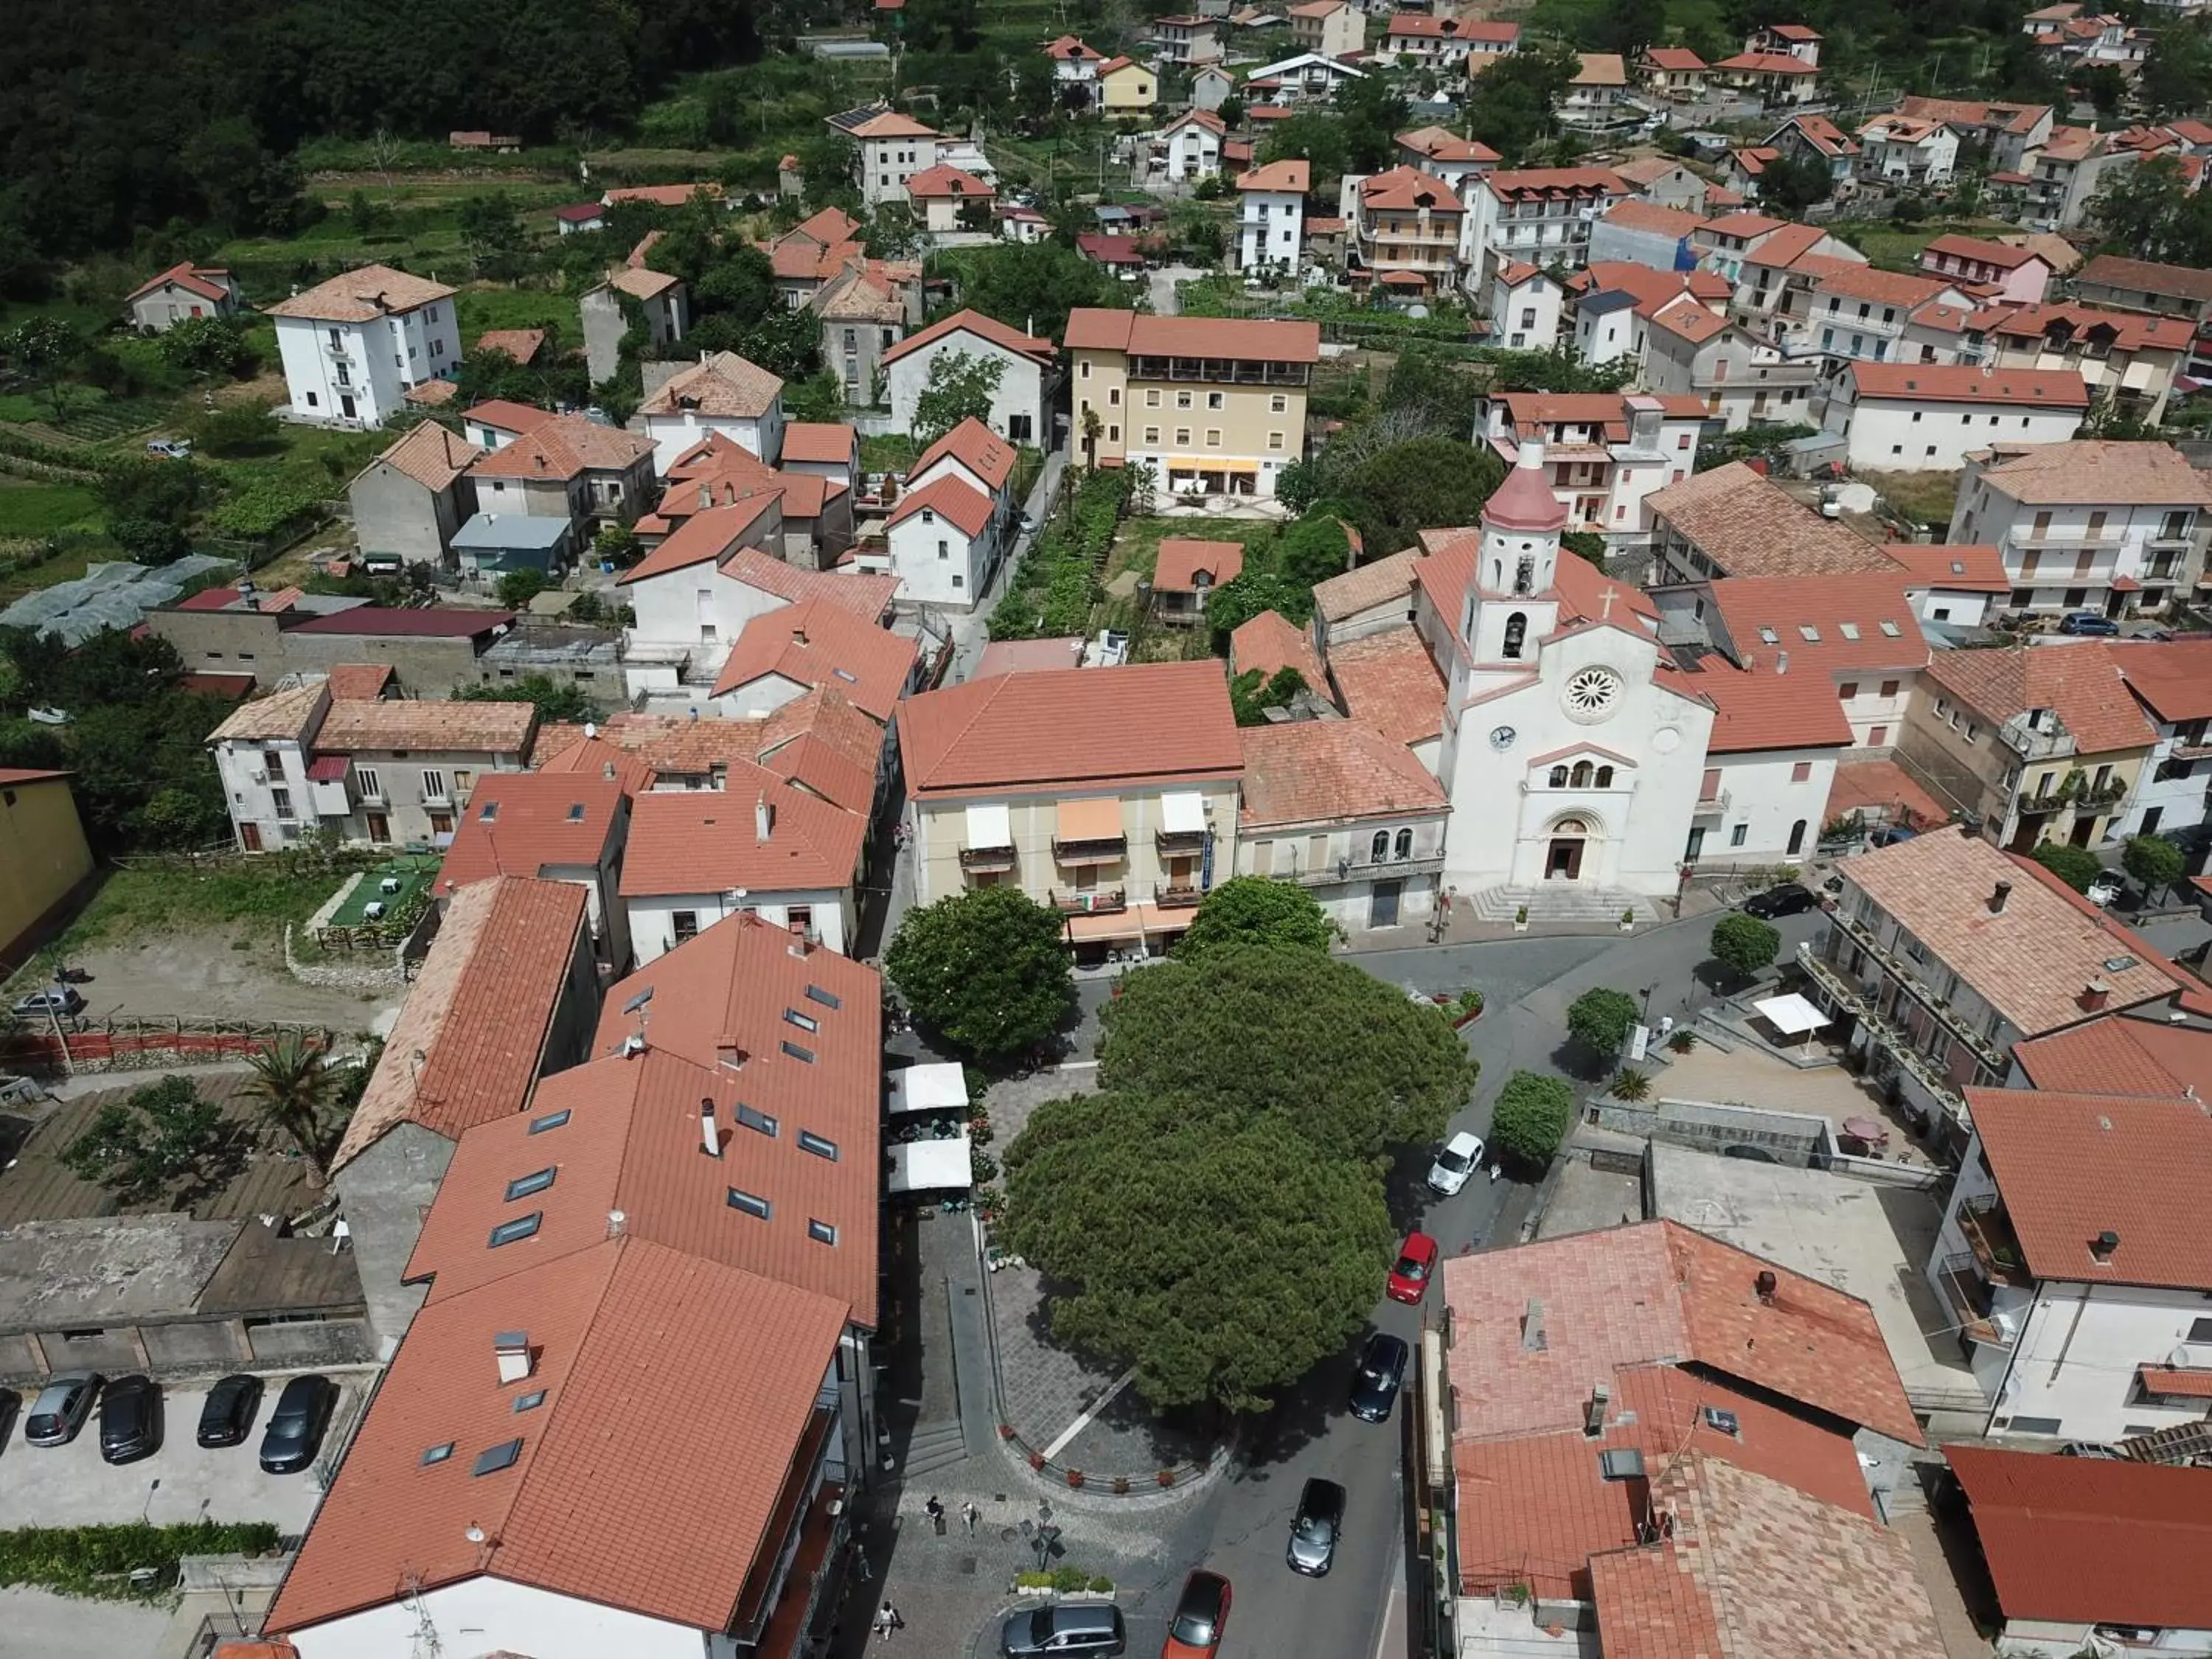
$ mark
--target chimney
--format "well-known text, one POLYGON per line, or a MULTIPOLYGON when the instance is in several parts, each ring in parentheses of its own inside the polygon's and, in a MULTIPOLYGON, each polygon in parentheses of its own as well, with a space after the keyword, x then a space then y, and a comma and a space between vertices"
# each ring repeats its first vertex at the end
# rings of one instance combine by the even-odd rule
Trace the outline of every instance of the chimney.
POLYGON ((1601 1381, 1594 1384, 1590 1396, 1585 1404, 1583 1431, 1587 1437, 1595 1437, 1603 1434, 1610 1391, 1606 1382, 1601 1381))
POLYGON ((1543 1322, 1543 1310, 1541 1299, 1532 1297, 1526 1302, 1522 1330, 1522 1347, 1524 1352, 1541 1352, 1548 1348, 1543 1322))
POLYGON ((807 924, 802 921, 793 921, 787 924, 791 937, 787 952, 793 957, 805 958, 811 952, 807 924))
POLYGON ((793 629, 792 636, 793 643, 800 647, 806 647, 809 643, 808 636, 803 626, 793 629))
POLYGON ((2094 1259, 2100 1263, 2109 1262, 2116 1250, 2120 1241, 2118 1233, 2111 1230, 2102 1231, 2091 1243, 2090 1249, 2094 1259))
POLYGON ((607 1212, 606 1228, 606 1237, 610 1239, 620 1238, 625 1234, 627 1216, 622 1210, 613 1209, 607 1212))
POLYGON ((756 810, 756 823, 757 840, 763 844, 770 841, 774 811, 763 791, 757 797, 756 810))
POLYGON ((587 739, 596 738, 598 735, 598 729, 595 721, 586 721, 583 728, 584 735, 587 739))
POLYGON ((700 1124, 702 1137, 702 1150, 707 1156, 720 1158, 721 1152, 716 1122, 714 1103, 712 1097, 702 1097, 700 1103, 700 1124))
POLYGON ((616 776, 616 769, 611 761, 603 763, 603 780, 607 781, 613 781, 616 776))
POLYGON ((1995 883, 1988 907, 1991 915, 2001 915, 2004 913, 2013 885, 2009 880, 1999 880, 1995 883))
POLYGON ((717 1045, 717 1059, 720 1065, 732 1070, 740 1069, 749 1058, 748 1054, 732 1036, 719 1039, 717 1045))
POLYGON ((1773 1304, 1778 1286, 1778 1277, 1771 1269, 1761 1269, 1754 1278, 1754 1289, 1761 1303, 1770 1306, 1773 1304))
POLYGON ((2083 1011, 2093 1012, 2103 1010, 2107 1004, 2112 988, 2101 978, 2090 980, 2084 988, 2078 1000, 2083 1011))
POLYGON ((1778 677, 1785 675, 1789 672, 1790 656, 1788 650, 1784 649, 1778 652, 1777 655, 1775 672, 1778 677))
POLYGON ((527 1334, 522 1331, 503 1331, 495 1334, 494 1344, 500 1382, 504 1386, 524 1379, 532 1373, 532 1362, 527 1334))

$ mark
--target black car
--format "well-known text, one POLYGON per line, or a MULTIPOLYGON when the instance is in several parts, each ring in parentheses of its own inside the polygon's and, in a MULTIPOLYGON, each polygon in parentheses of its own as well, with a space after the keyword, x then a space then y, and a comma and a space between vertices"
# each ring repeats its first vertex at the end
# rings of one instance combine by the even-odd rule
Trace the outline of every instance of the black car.
POLYGON ((236 1374, 222 1378, 207 1394, 199 1418, 196 1437, 198 1446, 213 1449, 242 1443, 250 1431, 264 1387, 259 1378, 246 1374, 236 1374))
POLYGON ((1349 1409, 1354 1416, 1369 1422, 1380 1423, 1389 1420, 1409 1359, 1409 1346, 1399 1337, 1379 1332, 1370 1335, 1360 1353, 1350 1391, 1349 1409))
POLYGON ((1810 890, 1797 883, 1784 883, 1753 896, 1744 902, 1742 908, 1747 915, 1768 920, 1799 914, 1818 907, 1818 896, 1810 890))
POLYGON ((161 1396, 159 1385, 143 1374, 131 1374, 107 1382, 100 1404, 100 1452, 104 1462, 112 1464, 125 1464, 153 1455, 161 1446, 162 1425, 161 1396))
POLYGON ((306 1468, 317 1454, 338 1392, 326 1377, 312 1374, 295 1376, 287 1382, 266 1424, 259 1453, 260 1468, 269 1474, 290 1474, 306 1468))
POLYGON ((2081 636, 2118 636, 2122 631, 2117 623, 2109 618, 2092 611, 2078 611, 2067 614, 2060 622, 2057 631, 2064 635, 2081 636))
POLYGON ((1293 1571, 1316 1577, 1327 1573, 1333 1564, 1334 1553, 1341 1528, 1346 1504, 1345 1489, 1334 1482, 1314 1477, 1306 1480, 1292 1521, 1286 1559, 1293 1571))

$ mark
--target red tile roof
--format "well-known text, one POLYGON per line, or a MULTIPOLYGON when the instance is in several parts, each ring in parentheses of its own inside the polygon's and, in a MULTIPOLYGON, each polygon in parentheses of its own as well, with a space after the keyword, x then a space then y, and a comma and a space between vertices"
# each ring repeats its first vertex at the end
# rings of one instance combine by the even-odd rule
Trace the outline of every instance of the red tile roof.
POLYGON ((2204 1568, 2212 1557, 2212 1470, 1955 1445, 1944 1449, 1966 1495, 2002 1611, 2007 1620, 2074 1625, 2202 1628, 2212 1625, 2212 1577, 2204 1568))
POLYGON ((1310 189, 1310 162, 1301 159, 1278 161, 1249 169, 1237 179, 1237 186, 1240 191, 1270 191, 1304 195, 1310 189))
POLYGON ((757 894, 845 890, 855 880, 866 833, 866 819, 796 787, 766 767, 732 758, 721 791, 653 791, 635 798, 620 890, 624 897, 724 893, 738 888, 757 894), (771 817, 768 839, 758 835, 758 806, 764 799, 771 817))
POLYGON ((846 424, 823 422, 791 422, 785 426, 781 460, 787 465, 797 462, 817 464, 853 463, 857 439, 854 428, 846 424))
POLYGON ((1155 592, 1191 593, 1196 590, 1196 576, 1204 572, 1216 586, 1233 580, 1243 571, 1245 552, 1243 543, 1170 537, 1159 542, 1153 584, 1155 592))
POLYGON ((903 339, 883 354, 880 360, 885 366, 954 333, 965 332, 1048 367, 1054 356, 1054 346, 1050 340, 1030 336, 973 309, 964 309, 941 319, 903 339))
POLYGON ((814 596, 755 617, 740 632, 715 683, 713 696, 729 698, 739 708, 747 706, 747 688, 763 679, 779 678, 803 688, 833 687, 876 720, 888 723, 908 686, 921 653, 915 639, 891 632, 823 598, 814 596))
POLYGON ((1319 359, 1320 331, 1318 323, 1292 320, 1232 319, 1141 314, 1122 311, 1079 307, 1071 311, 1063 339, 1070 349, 1107 349, 1150 356, 1196 356, 1252 361, 1312 363, 1319 359))
POLYGON ((268 1629, 288 1633, 395 1600, 411 1582, 428 1589, 489 1576, 710 1632, 726 1630, 784 1540, 774 1525, 793 1465, 820 1433, 814 1400, 836 1353, 846 1311, 837 1301, 633 1237, 600 1242, 588 1253, 427 1305, 416 1317, 270 1611, 268 1629), (516 1329, 528 1335, 534 1366, 526 1382, 499 1383, 494 1338, 516 1329), (506 1468, 475 1474, 482 1455, 515 1439, 520 1443, 506 1468), (526 1389, 547 1398, 520 1416, 514 1404, 526 1389), (426 1451, 446 1444, 451 1456, 426 1463, 426 1451))
POLYGON ((2173 724, 2212 717, 2212 641, 2192 640, 2129 646, 2109 653, 2128 688, 2160 720, 2173 724))
POLYGON ((1958 259, 1989 264, 2007 271, 2043 257, 2034 250, 2002 242, 1950 233, 1933 240, 1921 251, 1923 263, 1931 256, 1950 255, 1958 259))
POLYGON ((331 702, 312 742, 318 750, 339 753, 399 750, 527 756, 538 720, 536 706, 526 702, 432 699, 380 700, 331 702))
POLYGON ((989 526, 994 510, 991 500, 957 477, 945 477, 905 495, 887 521, 887 529, 927 511, 944 518, 971 539, 982 534, 989 526))
POLYGON ((1832 818, 1869 809, 1880 810, 1889 822, 1900 822, 1915 830, 1932 829, 1947 822, 1950 811, 1893 759, 1853 760, 1838 766, 1831 786, 1827 811, 1832 818))
POLYGON ((2035 708, 2052 709, 2084 756, 2149 746, 2158 733, 2129 691, 2119 665, 2129 647, 2108 648, 2100 643, 1935 653, 1928 672, 1932 684, 1996 725, 2035 708))
POLYGON ((1296 668, 1309 688, 1326 696, 1326 673, 1306 631, 1288 622, 1278 611, 1268 610, 1259 613, 1232 631, 1230 637, 1229 672, 1235 676, 1255 670, 1269 679, 1285 667, 1296 668))
POLYGON ((1444 679, 1417 631, 1409 627, 1391 629, 1332 647, 1327 665, 1348 717, 1366 724, 1395 744, 1409 745, 1442 736, 1447 690, 1444 679))
POLYGON ((1900 576, 1871 571, 1864 574, 1726 578, 1711 582, 1710 591, 1738 655, 1765 668, 1778 667, 1781 653, 1788 653, 1790 669, 1799 672, 1911 672, 1927 666, 1931 655, 1900 576))
POLYGON ((492 399, 474 405, 460 413, 462 420, 517 434, 526 433, 555 418, 551 411, 511 400, 492 399))
POLYGON ((1919 401, 2086 409, 2090 402, 2087 386, 2079 372, 1997 369, 1985 374, 1984 368, 1970 364, 1887 364, 1855 361, 1845 366, 1860 398, 1919 401))
POLYGON ((1028 672, 963 683, 908 699, 898 710, 900 746, 911 798, 1163 779, 1236 776, 1242 769, 1242 751, 1219 664, 1212 660, 1028 672))
POLYGON ((373 701, 380 697, 392 681, 393 671, 390 664, 338 664, 328 670, 327 681, 333 702, 373 701))
MULTIPOLYGON (((753 495, 726 504, 696 511, 642 560, 617 578, 617 586, 629 585, 674 571, 711 562, 717 563, 744 546, 764 517, 781 507, 781 488, 769 487, 753 495)), ((684 488, 695 488, 688 479, 684 488)))
POLYGON ((589 775, 570 770, 486 774, 477 781, 459 819, 434 888, 441 895, 496 875, 553 878, 561 870, 594 868, 618 848, 626 819, 624 783, 620 776, 589 775))
POLYGON ((1409 166, 1400 166, 1362 180, 1359 186, 1360 204, 1364 210, 1407 212, 1425 209, 1438 214, 1457 214, 1465 211, 1460 198, 1438 179, 1409 166))
POLYGON ((212 279, 228 278, 228 270, 218 267, 199 268, 186 259, 155 276, 125 296, 125 306, 166 284, 173 284, 193 295, 210 301, 219 302, 230 296, 231 290, 222 282, 212 279))
POLYGON ((2212 1032, 2123 1016, 2114 1016, 2015 1045, 2012 1052, 2036 1088, 2066 1093, 2136 1095, 2170 1099, 2185 1096, 2192 1088, 2199 1097, 2212 1099, 2212 1032))
POLYGON ((1734 668, 1719 658, 1707 657, 1683 683, 1688 690, 1711 703, 1717 713, 1707 750, 1713 754, 1747 753, 1789 749, 1850 746, 1854 737, 1831 680, 1811 670, 1777 675, 1770 662, 1756 672, 1734 668))
POLYGON ((477 351, 496 351, 503 353, 519 365, 528 366, 544 346, 546 337, 544 329, 514 329, 488 330, 478 336, 477 351))
POLYGON ((488 453, 432 420, 424 420, 383 450, 373 462, 388 465, 431 491, 443 491, 488 453))
POLYGON ((906 182, 909 197, 924 200, 933 198, 991 200, 995 193, 991 185, 972 173, 947 164, 941 163, 915 173, 906 182))
POLYGON ((504 876, 460 888, 453 896, 331 1163, 339 1169, 402 1121, 414 1122, 454 1140, 470 1127, 522 1109, 542 1065, 553 1017, 568 986, 586 925, 586 896, 581 885, 504 876))
POLYGON ((1886 544, 1883 550, 1903 568, 1906 587, 1989 592, 2008 592, 2010 583, 1998 549, 1993 544, 1896 543, 1886 544))
POLYGON ((984 422, 970 416, 952 428, 924 452, 906 475, 912 480, 945 458, 955 459, 994 493, 1003 488, 1012 476, 1018 458, 1014 445, 996 436, 984 422))
POLYGON ((1241 729, 1245 773, 1239 819, 1243 830, 1389 815, 1419 815, 1448 811, 1450 799, 1440 783, 1401 744, 1358 720, 1297 720, 1241 729))

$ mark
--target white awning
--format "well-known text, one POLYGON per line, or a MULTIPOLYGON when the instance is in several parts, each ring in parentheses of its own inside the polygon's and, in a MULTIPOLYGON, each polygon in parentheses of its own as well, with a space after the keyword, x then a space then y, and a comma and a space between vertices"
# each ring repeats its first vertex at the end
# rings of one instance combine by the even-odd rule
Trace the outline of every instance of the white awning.
POLYGON ((973 1182, 969 1142, 964 1130, 958 1138, 892 1144, 890 1148, 892 1164, 887 1189, 892 1194, 950 1189, 966 1190, 973 1182))
POLYGON ((1004 804, 975 804, 966 806, 966 846, 971 849, 994 849, 1009 848, 1012 845, 1008 807, 1004 804))
POLYGON ((1757 1013, 1786 1037, 1806 1035, 1831 1023, 1829 1018, 1802 995, 1795 993, 1754 1001, 1753 1006, 1757 1013))
POLYGON ((963 1066, 956 1063, 927 1063, 892 1071, 887 1073, 889 1112, 893 1115, 908 1112, 964 1108, 969 1103, 963 1066))
POLYGON ((1169 834, 1203 834, 1206 828, 1203 796, 1196 792, 1175 792, 1163 794, 1163 830, 1169 834))

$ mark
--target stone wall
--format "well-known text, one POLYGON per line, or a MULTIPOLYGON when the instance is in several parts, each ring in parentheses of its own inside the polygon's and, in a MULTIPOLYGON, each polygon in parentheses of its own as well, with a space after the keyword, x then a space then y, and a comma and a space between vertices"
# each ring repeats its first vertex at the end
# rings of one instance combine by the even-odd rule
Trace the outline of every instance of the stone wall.
POLYGON ((1826 1153, 1827 1129, 1826 1119, 1747 1107, 1663 1099, 1647 1105, 1632 1105, 1608 1099, 1594 1099, 1585 1105, 1585 1120, 1607 1130, 1682 1145, 1709 1152, 1720 1152, 1733 1146, 1750 1146, 1770 1152, 1778 1163, 1798 1168, 1812 1167, 1826 1153))

